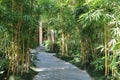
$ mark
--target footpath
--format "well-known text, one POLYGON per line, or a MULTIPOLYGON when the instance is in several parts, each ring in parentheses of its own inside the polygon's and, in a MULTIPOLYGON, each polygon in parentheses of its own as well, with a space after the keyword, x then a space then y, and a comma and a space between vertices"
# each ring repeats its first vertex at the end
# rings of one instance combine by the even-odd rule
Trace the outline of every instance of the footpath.
POLYGON ((59 59, 54 56, 53 54, 44 52, 38 52, 36 55, 37 59, 38 60, 34 61, 36 65, 36 68, 33 68, 34 70, 40 72, 32 79, 35 80, 92 80, 90 76, 89 76, 87 72, 79 69, 73 65, 69 63, 59 59))

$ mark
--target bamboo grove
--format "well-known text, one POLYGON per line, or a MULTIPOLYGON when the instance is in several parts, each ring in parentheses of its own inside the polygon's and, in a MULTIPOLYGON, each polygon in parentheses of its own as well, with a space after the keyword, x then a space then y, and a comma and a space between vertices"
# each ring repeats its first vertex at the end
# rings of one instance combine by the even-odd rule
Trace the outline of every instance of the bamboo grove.
MULTIPOLYGON (((0 55, 0 59, 4 60, 6 63, 4 64, 9 64, 9 66, 6 66, 7 71, 8 75, 12 73, 13 74, 19 73, 20 72, 22 74, 29 71, 30 61, 29 52, 29 48, 32 47, 38 46, 38 31, 39 33, 38 27, 40 22, 42 23, 43 35, 43 43, 48 51, 52 51, 56 52, 57 55, 66 57, 67 58, 72 57, 72 60, 69 62, 76 63, 83 69, 89 70, 92 69, 91 74, 92 72, 91 76, 98 74, 103 74, 104 78, 99 79, 104 80, 108 79, 113 80, 119 80, 120 78, 120 55, 119 51, 120 41, 120 6, 120 1, 118 0, 20 0, 22 1, 16 0, 0 0, 0 49, 2 56, 2 57, 0 55), (2 59, 5 57, 6 57, 6 59, 2 59)), ((99 80, 98 78, 95 80, 99 80)), ((1 62, 0 67, 2 64, 1 62)))
POLYGON ((23 74, 25 72, 29 72, 30 60, 29 48, 32 47, 34 47, 34 45, 37 45, 37 33, 36 26, 37 28, 38 24, 39 15, 38 15, 40 11, 37 11, 37 9, 39 8, 35 7, 36 2, 35 4, 34 0, 20 0, 22 1, 16 0, 0 0, 0 29, 1 27, 0 35, 1 33, 0 42, 0 47, 1 55, 2 55, 0 59, 1 59, 2 62, 2 59, 6 58, 6 61, 9 63, 5 65, 1 64, 1 67, 8 66, 6 67, 7 71, 7 74, 8 76, 12 74, 23 74), (36 44, 34 44, 35 42, 36 44))

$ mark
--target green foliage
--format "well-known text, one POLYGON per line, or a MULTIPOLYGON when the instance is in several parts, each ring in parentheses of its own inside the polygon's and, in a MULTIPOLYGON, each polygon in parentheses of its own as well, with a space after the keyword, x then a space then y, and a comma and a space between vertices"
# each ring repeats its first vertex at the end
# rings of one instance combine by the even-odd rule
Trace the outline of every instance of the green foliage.
POLYGON ((46 51, 50 51, 51 45, 52 44, 50 40, 47 40, 43 43, 45 43, 45 47, 46 51))
POLYGON ((9 60, 5 58, 0 58, 0 74, 2 74, 7 70, 9 62, 9 60))
POLYGON ((103 56, 103 58, 99 58, 92 62, 91 64, 95 66, 96 71, 98 71, 102 70, 103 71, 105 67, 104 64, 104 60, 105 62, 104 58, 103 56))
MULTIPOLYGON (((47 51, 53 50, 54 47, 57 53, 61 53, 63 48, 64 48, 64 56, 60 55, 61 57, 62 58, 77 64, 78 66, 81 62, 82 64, 80 65, 85 67, 88 65, 94 67, 96 72, 99 71, 104 71, 104 70, 106 66, 104 62, 107 61, 108 63, 108 67, 111 67, 109 72, 111 72, 113 68, 115 71, 114 75, 119 75, 120 70, 119 69, 118 64, 119 66, 120 38, 120 20, 119 22, 120 17, 119 13, 120 7, 120 1, 118 0, 24 0, 20 1, 16 0, 0 0, 0 51, 2 51, 6 57, 4 60, 2 56, 0 59, 1 63, 0 64, 0 71, 4 70, 4 68, 7 68, 8 63, 11 56, 7 55, 8 51, 12 55, 12 43, 18 44, 20 50, 22 49, 24 44, 25 49, 23 50, 27 51, 27 47, 35 47, 37 44, 37 40, 33 40, 39 36, 35 34, 37 34, 37 28, 39 25, 39 21, 43 22, 44 29, 46 30, 47 38, 48 38, 44 43, 47 51), (55 32, 55 36, 56 42, 52 43, 50 36, 49 30, 54 30, 55 32), (104 56, 107 54, 107 57, 104 56), (19 41, 18 43, 16 42, 19 41), (22 43, 24 42, 25 44, 22 43), (106 51, 107 53, 104 52, 106 51)), ((113 77, 117 77, 115 76, 113 75, 113 77)))
POLYGON ((115 44, 112 48, 113 51, 115 51, 119 49, 120 47, 120 42, 119 42, 115 44))
POLYGON ((120 51, 120 48, 119 50, 120 46, 120 42, 116 43, 111 49, 112 49, 114 54, 113 53, 112 60, 112 61, 110 65, 111 69, 115 71, 114 72, 112 76, 114 78, 115 78, 119 79, 120 77, 119 78, 120 74, 120 70, 119 67, 120 61, 119 63, 120 59, 120 56, 119 58, 120 54, 119 55, 120 51))

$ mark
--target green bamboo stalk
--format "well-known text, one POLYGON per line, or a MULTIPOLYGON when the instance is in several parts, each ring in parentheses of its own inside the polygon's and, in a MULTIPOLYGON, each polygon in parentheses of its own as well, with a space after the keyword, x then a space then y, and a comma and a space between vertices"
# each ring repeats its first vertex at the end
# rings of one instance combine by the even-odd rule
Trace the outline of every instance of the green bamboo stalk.
POLYGON ((105 56, 105 76, 109 75, 108 74, 108 63, 107 59, 108 61, 107 50, 107 35, 106 24, 104 26, 104 44, 105 48, 104 52, 105 56))

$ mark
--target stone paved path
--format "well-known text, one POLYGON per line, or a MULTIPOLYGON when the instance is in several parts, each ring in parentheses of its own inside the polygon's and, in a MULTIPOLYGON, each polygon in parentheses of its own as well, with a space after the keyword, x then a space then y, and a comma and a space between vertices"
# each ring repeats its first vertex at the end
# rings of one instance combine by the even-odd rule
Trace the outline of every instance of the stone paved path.
POLYGON ((33 69, 40 72, 35 76, 33 80, 92 80, 88 74, 86 72, 79 69, 73 65, 57 58, 55 57, 50 53, 43 52, 39 52, 37 55, 37 59, 41 60, 39 61, 35 61, 35 63, 37 66, 38 67, 33 69))

